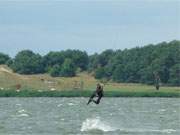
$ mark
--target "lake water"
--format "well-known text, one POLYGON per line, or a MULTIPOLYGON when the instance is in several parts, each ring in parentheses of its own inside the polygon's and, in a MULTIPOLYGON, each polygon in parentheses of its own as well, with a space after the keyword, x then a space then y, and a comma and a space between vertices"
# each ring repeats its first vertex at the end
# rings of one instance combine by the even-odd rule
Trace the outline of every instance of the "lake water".
POLYGON ((86 103, 88 99, 86 98, 0 98, 0 135, 72 135, 139 135, 180 135, 180 99, 176 98, 102 98, 100 105, 91 104, 87 106, 86 103))

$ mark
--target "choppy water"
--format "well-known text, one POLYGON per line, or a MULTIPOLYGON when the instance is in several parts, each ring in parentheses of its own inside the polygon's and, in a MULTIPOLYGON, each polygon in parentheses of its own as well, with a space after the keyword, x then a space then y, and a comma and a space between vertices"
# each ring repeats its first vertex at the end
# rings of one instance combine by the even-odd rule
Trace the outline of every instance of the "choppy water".
POLYGON ((103 98, 100 105, 91 104, 87 107, 86 103, 88 99, 86 98, 0 98, 0 135, 72 135, 117 135, 180 135, 180 99, 176 98, 103 98))

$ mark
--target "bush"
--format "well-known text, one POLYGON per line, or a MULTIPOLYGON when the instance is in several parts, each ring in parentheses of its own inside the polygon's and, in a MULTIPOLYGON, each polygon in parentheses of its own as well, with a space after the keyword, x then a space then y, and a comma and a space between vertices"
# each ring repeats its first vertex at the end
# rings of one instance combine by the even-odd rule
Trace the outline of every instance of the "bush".
POLYGON ((65 60, 61 67, 60 76, 67 77, 72 77, 76 75, 76 69, 74 64, 72 60, 68 58, 66 59, 65 60))
POLYGON ((168 83, 170 83, 172 85, 180 86, 180 64, 177 64, 173 66, 170 71, 170 78, 168 83))
POLYGON ((117 82, 124 82, 126 79, 126 73, 124 71, 124 66, 120 64, 117 66, 116 67, 113 73, 113 80, 117 82))
POLYGON ((52 77, 56 77, 60 76, 60 74, 61 70, 59 65, 57 65, 53 66, 50 70, 50 74, 52 77))
POLYGON ((96 79, 100 79, 104 77, 105 75, 105 71, 103 67, 99 67, 95 72, 95 77, 96 79))
POLYGON ((1 53, 0 54, 0 64, 5 64, 9 59, 10 61, 10 57, 8 55, 1 53))
POLYGON ((14 58, 12 65, 11 66, 12 70, 21 74, 30 74, 43 73, 44 71, 44 67, 42 63, 42 59, 40 55, 38 54, 36 54, 29 50, 25 50, 20 52, 15 56, 15 60, 14 58))

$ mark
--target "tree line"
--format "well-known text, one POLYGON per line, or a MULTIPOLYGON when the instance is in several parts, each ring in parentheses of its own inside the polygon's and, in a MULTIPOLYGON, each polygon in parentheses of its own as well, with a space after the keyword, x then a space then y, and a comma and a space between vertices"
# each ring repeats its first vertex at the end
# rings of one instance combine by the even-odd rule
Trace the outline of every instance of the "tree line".
POLYGON ((136 47, 131 49, 119 50, 106 50, 99 54, 97 53, 88 56, 86 52, 78 50, 68 50, 64 51, 50 52, 44 56, 35 53, 30 50, 26 50, 20 51, 14 58, 10 58, 7 54, 0 53, 0 64, 6 64, 15 72, 22 74, 30 74, 49 73, 51 76, 56 77, 60 76, 65 77, 71 77, 76 76, 77 72, 87 71, 93 74, 96 79, 104 79, 108 81, 120 82, 131 83, 137 83, 154 84, 156 77, 160 78, 160 82, 167 85, 180 86, 180 41, 175 40, 170 42, 165 42, 159 43, 155 45, 151 44, 143 47, 136 47))

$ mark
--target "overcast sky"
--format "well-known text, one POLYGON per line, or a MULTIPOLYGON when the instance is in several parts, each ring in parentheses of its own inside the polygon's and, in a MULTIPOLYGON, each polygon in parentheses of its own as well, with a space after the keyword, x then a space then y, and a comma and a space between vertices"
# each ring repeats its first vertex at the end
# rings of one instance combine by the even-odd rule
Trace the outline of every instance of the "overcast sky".
POLYGON ((156 43, 164 41, 170 41, 176 39, 180 39, 180 0, 106 0, 68 0, 64 1, 60 0, 0 0, 0 52, 6 53, 13 57, 19 51, 25 49, 30 49, 43 55, 50 51, 57 51, 69 49, 78 49, 87 51, 90 55, 96 52, 101 52, 106 49, 119 49, 130 48, 138 46, 143 46, 152 43, 156 43))

